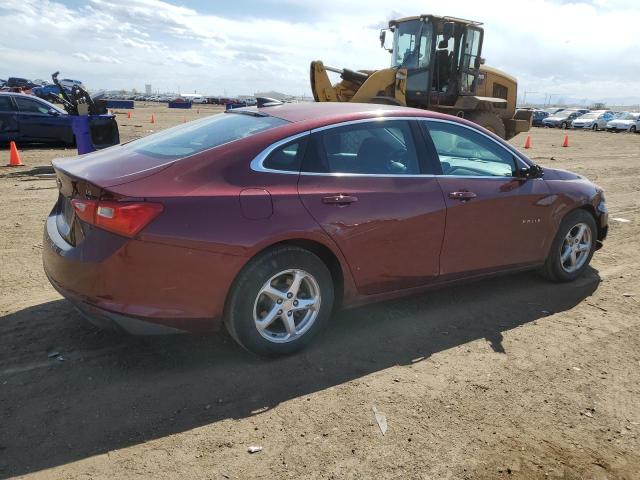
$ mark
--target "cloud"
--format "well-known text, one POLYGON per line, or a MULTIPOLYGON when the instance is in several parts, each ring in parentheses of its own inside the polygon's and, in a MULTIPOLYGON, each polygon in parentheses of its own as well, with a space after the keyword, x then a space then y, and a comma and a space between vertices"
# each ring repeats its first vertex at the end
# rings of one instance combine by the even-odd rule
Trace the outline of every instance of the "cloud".
POLYGON ((509 1, 478 2, 474 0, 462 0, 445 5, 408 0, 391 9, 387 0, 352 1, 325 0, 322 5, 304 0, 239 0, 235 2, 198 2, 198 7, 153 0, 89 0, 86 4, 62 0, 0 0, 0 44, 3 48, 0 77, 11 76, 44 77, 51 71, 60 70, 64 76, 79 78, 92 88, 141 88, 147 82, 159 89, 176 90, 178 82, 185 90, 216 94, 243 94, 272 89, 298 94, 309 93, 308 65, 311 60, 322 59, 329 65, 359 69, 385 68, 390 62, 389 54, 379 47, 378 30, 392 18, 428 13, 476 19, 484 22, 485 34, 483 54, 489 64, 518 77, 520 93, 528 91, 528 98, 543 97, 547 94, 592 98, 623 96, 640 89, 640 57, 637 53, 637 27, 640 23, 640 4, 623 0, 563 1, 541 0, 520 0, 517 6, 522 15, 514 15, 514 5, 509 1))

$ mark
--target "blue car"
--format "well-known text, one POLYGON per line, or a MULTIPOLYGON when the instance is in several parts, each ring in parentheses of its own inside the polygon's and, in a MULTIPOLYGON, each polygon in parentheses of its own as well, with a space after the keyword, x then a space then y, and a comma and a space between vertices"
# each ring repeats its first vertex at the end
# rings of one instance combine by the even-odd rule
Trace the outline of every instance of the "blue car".
MULTIPOLYGON (((48 143, 63 144, 73 146, 75 142, 72 126, 74 116, 70 115, 64 110, 38 97, 21 93, 0 92, 0 144, 16 141, 18 143, 48 143)), ((93 115, 89 119, 92 141, 95 148, 104 148, 119 143, 119 134, 115 116, 111 115, 93 115)))
POLYGON ((532 126, 543 126, 543 120, 550 115, 549 112, 542 110, 535 110, 533 111, 532 122, 532 126))

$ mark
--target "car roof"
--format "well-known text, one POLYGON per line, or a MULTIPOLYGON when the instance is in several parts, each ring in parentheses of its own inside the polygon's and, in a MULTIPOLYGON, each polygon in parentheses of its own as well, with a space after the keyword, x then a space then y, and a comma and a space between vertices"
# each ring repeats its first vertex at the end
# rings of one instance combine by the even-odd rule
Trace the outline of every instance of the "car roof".
POLYGON ((263 113, 295 123, 302 122, 325 125, 353 120, 384 116, 392 116, 440 118, 445 116, 434 112, 400 106, 342 102, 307 102, 303 103, 287 103, 280 105, 268 106, 257 109, 253 106, 252 111, 258 110, 263 113))

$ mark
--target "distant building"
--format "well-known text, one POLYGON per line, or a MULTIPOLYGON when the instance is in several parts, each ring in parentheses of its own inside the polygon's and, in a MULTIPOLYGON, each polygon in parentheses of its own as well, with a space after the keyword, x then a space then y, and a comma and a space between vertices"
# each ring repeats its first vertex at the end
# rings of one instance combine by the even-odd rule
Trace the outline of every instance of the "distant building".
POLYGON ((152 95, 152 85, 150 84, 145 84, 145 94, 148 96, 152 95))

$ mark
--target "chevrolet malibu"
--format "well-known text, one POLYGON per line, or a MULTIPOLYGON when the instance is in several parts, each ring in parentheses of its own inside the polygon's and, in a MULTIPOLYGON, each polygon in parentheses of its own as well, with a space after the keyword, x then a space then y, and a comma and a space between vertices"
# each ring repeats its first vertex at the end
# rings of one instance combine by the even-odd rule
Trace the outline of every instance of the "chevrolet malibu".
POLYGON ((231 110, 89 155, 53 161, 60 195, 45 224, 44 268, 53 286, 92 322, 137 334, 215 331, 224 323, 232 336, 249 351, 266 356, 289 354, 308 344, 329 322, 333 310, 339 306, 354 306, 421 291, 438 285, 505 272, 534 269, 553 281, 570 282, 582 274, 607 234, 607 211, 602 190, 579 175, 557 169, 543 169, 507 143, 473 123, 455 117, 403 107, 342 103, 276 105, 231 110))

